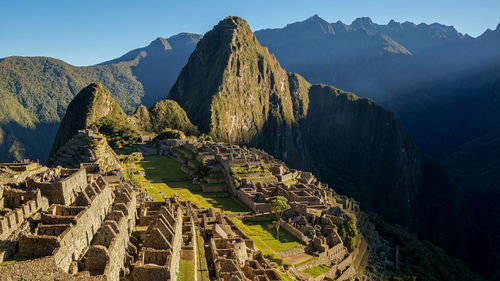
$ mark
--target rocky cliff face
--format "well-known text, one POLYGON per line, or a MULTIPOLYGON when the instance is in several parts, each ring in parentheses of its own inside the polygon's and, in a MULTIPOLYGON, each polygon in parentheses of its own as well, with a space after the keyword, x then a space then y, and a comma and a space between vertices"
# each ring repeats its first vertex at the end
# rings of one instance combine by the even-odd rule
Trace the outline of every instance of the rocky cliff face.
POLYGON ((299 75, 286 73, 274 57, 265 48, 261 47, 245 21, 236 17, 227 17, 203 37, 178 78, 169 95, 183 107, 191 120, 202 132, 211 134, 217 140, 255 145, 284 160, 292 167, 310 170, 339 190, 357 198, 366 209, 380 213, 391 222, 400 224, 419 233, 456 254, 463 254, 467 252, 464 246, 471 238, 469 230, 474 228, 468 214, 468 208, 440 165, 425 157, 418 149, 409 135, 394 115, 368 99, 363 99, 330 86, 312 85, 299 75), (470 223, 470 229, 464 232, 460 226, 464 223, 470 223), (423 206, 432 206, 433 216, 423 206))

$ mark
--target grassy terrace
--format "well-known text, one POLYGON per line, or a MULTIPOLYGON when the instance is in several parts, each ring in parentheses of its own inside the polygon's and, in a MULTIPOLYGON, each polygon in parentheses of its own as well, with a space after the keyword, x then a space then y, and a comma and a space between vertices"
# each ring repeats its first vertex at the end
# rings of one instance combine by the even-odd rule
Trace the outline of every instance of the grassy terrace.
POLYGON ((310 275, 314 277, 316 277, 324 273, 329 271, 331 268, 325 265, 319 265, 307 269, 303 271, 305 273, 310 275))
POLYGON ((197 271, 198 277, 197 279, 201 281, 202 280, 209 280, 209 274, 207 265, 206 260, 204 247, 203 240, 199 231, 197 229, 196 232, 196 241, 198 257, 198 266, 197 271))
POLYGON ((205 197, 201 191, 199 185, 188 182, 178 182, 166 183, 161 179, 178 178, 186 178, 187 176, 184 172, 180 170, 181 165, 174 160, 166 156, 145 156, 143 160, 130 164, 131 168, 138 170, 145 170, 147 178, 136 174, 134 174, 131 180, 145 189, 155 200, 162 201, 162 195, 169 197, 175 194, 183 200, 190 201, 196 204, 200 207, 211 207, 227 213, 248 211, 245 207, 240 204, 230 197, 223 197, 213 198, 205 197))
POLYGON ((237 218, 230 218, 238 227, 254 241, 255 246, 261 250, 265 254, 269 254, 276 257, 278 252, 289 250, 303 245, 300 240, 297 239, 288 232, 282 228, 280 228, 280 234, 279 241, 276 237, 275 229, 272 221, 255 222, 243 221, 237 218))
POLYGON ((191 250, 182 250, 180 259, 179 264, 178 280, 192 280, 194 277, 195 271, 194 267, 193 254, 191 250))

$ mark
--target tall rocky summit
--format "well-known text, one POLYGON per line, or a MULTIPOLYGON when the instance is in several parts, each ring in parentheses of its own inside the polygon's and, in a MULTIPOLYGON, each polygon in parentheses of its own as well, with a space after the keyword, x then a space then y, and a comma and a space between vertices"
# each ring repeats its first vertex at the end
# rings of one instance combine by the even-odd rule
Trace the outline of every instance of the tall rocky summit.
POLYGON ((292 102, 289 89, 287 73, 280 66, 276 59, 268 53, 267 49, 261 46, 247 24, 243 19, 235 17, 228 17, 207 33, 197 46, 170 92, 169 97, 178 101, 193 121, 202 131, 209 132, 219 139, 234 142, 247 142, 260 132, 269 118, 275 118, 287 124, 294 122, 292 102), (244 104, 240 98, 246 98, 244 104))
POLYGON ((286 72, 266 48, 262 47, 244 20, 237 17, 226 17, 200 40, 169 94, 169 98, 177 101, 201 132, 209 134, 218 140, 255 145, 284 160, 292 167, 312 171, 335 188, 358 199, 366 209, 380 213, 390 222, 400 224, 458 255, 463 257, 469 253, 467 246, 473 237, 474 226, 468 212, 468 206, 441 166, 421 153, 405 129, 394 115, 371 101, 329 86, 321 85, 312 85, 299 75, 286 72), (463 229, 462 225, 469 225, 469 229, 463 229))

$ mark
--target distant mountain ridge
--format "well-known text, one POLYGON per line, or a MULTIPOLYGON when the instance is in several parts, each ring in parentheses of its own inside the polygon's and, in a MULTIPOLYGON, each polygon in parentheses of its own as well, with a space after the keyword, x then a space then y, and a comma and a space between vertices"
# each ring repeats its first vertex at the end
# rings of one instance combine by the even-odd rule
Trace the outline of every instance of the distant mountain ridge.
POLYGON ((153 105, 157 101, 163 99, 166 95, 175 81, 180 71, 185 64, 189 56, 194 49, 197 43, 202 37, 202 35, 187 33, 181 33, 167 39, 159 37, 153 41, 146 47, 133 50, 122 56, 116 59, 102 63, 100 65, 119 64, 125 64, 130 67, 133 74, 143 86, 146 94, 142 100, 142 104, 149 106, 153 105))
POLYGON ((166 39, 159 38, 146 47, 134 50, 117 59, 93 66, 75 67, 60 60, 43 57, 11 57, 0 59, 0 94, 2 101, 0 108, 0 162, 4 162, 26 158, 39 159, 43 162, 49 157, 50 147, 56 134, 58 125, 73 97, 83 88, 94 81, 100 82, 112 92, 113 96, 125 112, 132 113, 141 103, 149 106, 166 97, 178 74, 201 36, 188 33, 182 33, 166 39))
MULTIPOLYGON (((11 117, 6 117, 1 126, 0 151, 5 151, 3 160, 26 157, 45 159, 47 152, 40 154, 44 147, 49 146, 51 137, 55 134, 55 129, 65 110, 72 96, 90 82, 99 81, 109 88, 125 111, 131 113, 140 103, 150 106, 165 97, 202 35, 187 33, 182 33, 168 38, 158 38, 145 47, 133 50, 118 58, 95 66, 75 67, 54 59, 19 57, 5 58, 0 61, 0 76, 5 86, 0 86, 7 100, 16 101, 12 108, 17 106, 27 122, 11 117), (41 144, 33 141, 31 135, 36 136, 40 130, 48 131, 49 140, 41 144), (27 73, 35 79, 28 80, 19 77, 27 73), (37 104, 45 104, 43 109, 32 106, 35 99, 37 104), (55 71, 45 71, 45 69, 58 69, 55 71), (45 97, 39 102, 37 96, 45 97)), ((278 29, 261 30, 256 32, 259 41, 277 55, 278 60, 289 71, 301 73, 311 82, 334 84, 341 88, 353 91, 361 95, 374 98, 387 107, 393 109, 377 97, 384 96, 402 83, 410 85, 415 81, 425 81, 429 76, 425 72, 413 70, 414 76, 406 75, 406 71, 394 70, 394 65, 413 65, 414 46, 404 44, 387 34, 389 30, 399 31, 400 37, 404 37, 406 30, 419 30, 423 28, 432 30, 430 38, 434 36, 446 38, 437 41, 443 42, 452 40, 482 42, 481 46, 490 45, 489 50, 482 49, 476 53, 491 53, 500 29, 486 32, 476 40, 467 40, 471 37, 455 32, 454 28, 434 23, 429 25, 421 24, 390 22, 386 25, 377 25, 367 18, 359 18, 349 25, 340 22, 328 23, 316 15, 305 21, 290 24, 295 30, 291 35, 281 37, 278 29), (273 48, 272 44, 284 44, 294 37, 296 48, 287 47, 288 51, 284 52, 273 48), (309 45, 300 42, 301 33, 318 39, 309 45), (321 45, 329 45, 335 36, 344 38, 324 52, 321 45), (273 32, 274 41, 265 42, 265 32, 273 32), (282 55, 290 52, 290 60, 282 55), (321 54, 318 58, 309 54, 321 54), (399 85, 393 81, 402 81, 399 85)), ((459 52, 456 56, 461 56, 467 50, 459 52)), ((12 116, 10 112, 3 116, 12 116)))
MULTIPOLYGON (((488 30, 476 38, 461 34, 452 27, 439 24, 419 24, 390 22, 386 25, 375 24, 368 18, 357 18, 350 26, 339 22, 335 23, 343 33, 316 26, 316 33, 332 39, 319 41, 310 40, 311 29, 303 32, 302 28, 312 28, 311 22, 321 22, 323 27, 328 24, 316 16, 304 21, 288 25, 283 28, 256 32, 257 37, 278 59, 285 69, 302 74, 311 82, 333 84, 339 87, 373 99, 397 115, 413 136, 418 146, 435 158, 442 160, 450 170, 452 178, 464 190, 478 217, 491 217, 478 221, 489 237, 483 239, 488 246, 483 245, 481 260, 475 260, 475 264, 481 271, 500 276, 500 272, 493 273, 500 263, 498 255, 500 251, 495 242, 500 237, 499 216, 493 215, 500 213, 497 205, 489 203, 482 204, 478 198, 498 198, 499 182, 497 177, 499 164, 495 157, 500 149, 500 109, 498 105, 500 89, 499 79, 500 51, 500 23, 495 30, 488 30), (351 56, 345 51, 342 56, 331 55, 332 51, 341 52, 339 41, 345 43, 347 50, 352 50, 345 39, 340 34, 353 33, 361 31, 375 35, 386 36, 407 49, 412 55, 404 55, 400 52, 392 56, 386 52, 372 53, 365 57, 366 53, 358 50, 351 56)), ((380 45, 376 45, 378 50, 384 50, 380 45)))

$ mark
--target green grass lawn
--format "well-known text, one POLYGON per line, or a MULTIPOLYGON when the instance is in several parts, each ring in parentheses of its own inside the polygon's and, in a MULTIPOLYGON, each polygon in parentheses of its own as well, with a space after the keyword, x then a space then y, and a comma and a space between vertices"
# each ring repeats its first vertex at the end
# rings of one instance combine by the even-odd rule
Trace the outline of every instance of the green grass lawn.
POLYGON ((192 202, 201 207, 211 207, 227 213, 238 212, 245 212, 249 210, 230 197, 219 197, 215 198, 205 197, 206 195, 200 191, 200 186, 191 182, 176 182, 166 183, 161 179, 176 178, 183 178, 188 176, 180 170, 181 164, 166 156, 145 156, 143 160, 130 165, 134 168, 145 171, 147 178, 139 175, 133 175, 135 183, 147 190, 150 195, 157 201, 161 201, 163 196, 171 197, 174 193, 183 200, 192 202))
POLYGON ((189 281, 194 279, 195 270, 194 267, 194 263, 193 259, 184 259, 181 253, 181 257, 179 261, 179 271, 177 277, 178 275, 178 281, 189 281))
POLYGON ((209 275, 207 263, 206 264, 206 259, 204 249, 203 239, 200 233, 197 229, 196 231, 196 242, 198 254, 198 267, 197 272, 198 276, 198 280, 209 280, 209 275))
POLYGON ((133 144, 135 145, 132 145, 120 148, 114 149, 114 151, 118 154, 132 154, 130 153, 138 151, 138 144, 133 144))
POLYGON ((324 273, 329 271, 331 268, 325 265, 319 265, 307 269, 303 271, 305 273, 310 275, 314 277, 316 277, 324 273))
POLYGON ((272 221, 255 222, 247 221, 243 221, 237 218, 230 218, 238 227, 254 241, 255 246, 265 254, 270 254, 277 257, 277 252, 279 252, 292 249, 303 245, 301 241, 296 238, 287 231, 282 228, 280 230, 279 240, 277 239, 274 225, 272 221))
POLYGON ((157 181, 161 181, 162 178, 183 178, 187 177, 187 174, 180 170, 181 165, 173 159, 166 156, 153 155, 151 156, 145 156, 142 161, 137 162, 137 166, 145 170, 148 178, 149 179, 154 182, 157 181))

